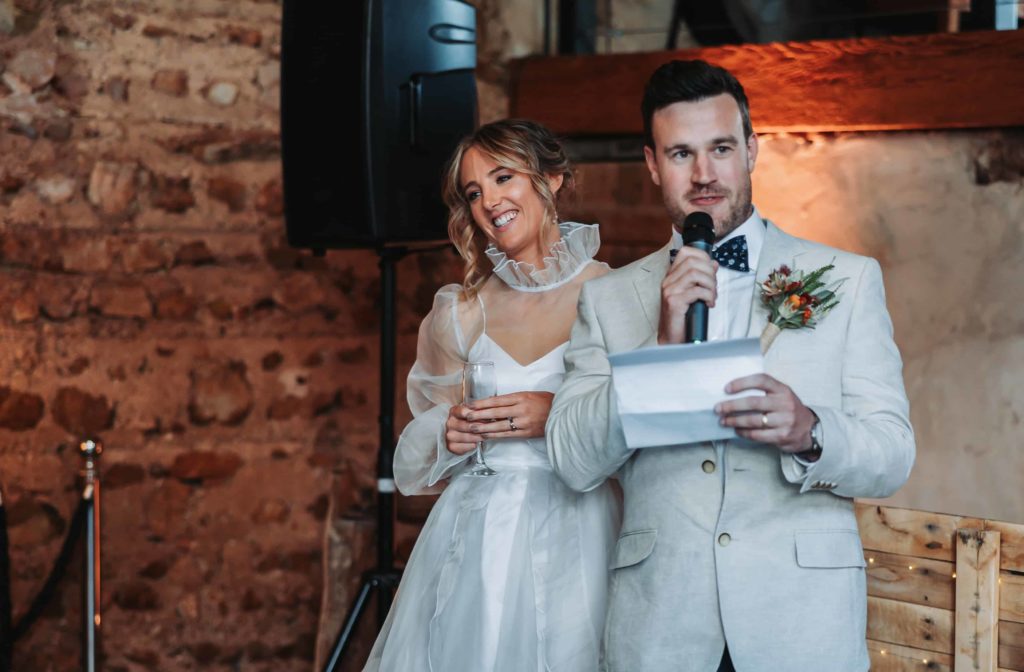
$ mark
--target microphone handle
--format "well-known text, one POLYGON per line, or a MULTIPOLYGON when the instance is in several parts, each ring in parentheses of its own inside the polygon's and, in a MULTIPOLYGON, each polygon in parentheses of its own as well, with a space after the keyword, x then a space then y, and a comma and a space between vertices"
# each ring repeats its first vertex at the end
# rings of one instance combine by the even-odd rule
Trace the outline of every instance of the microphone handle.
MULTIPOLYGON (((704 301, 696 301, 688 308, 685 323, 685 343, 699 343, 706 342, 708 337, 708 319, 709 309, 704 301)), ((700 240, 691 242, 688 246, 696 248, 710 254, 712 250, 712 243, 700 240)))
POLYGON ((708 325, 708 308, 705 302, 698 300, 689 306, 686 316, 685 343, 701 343, 707 341, 708 325))

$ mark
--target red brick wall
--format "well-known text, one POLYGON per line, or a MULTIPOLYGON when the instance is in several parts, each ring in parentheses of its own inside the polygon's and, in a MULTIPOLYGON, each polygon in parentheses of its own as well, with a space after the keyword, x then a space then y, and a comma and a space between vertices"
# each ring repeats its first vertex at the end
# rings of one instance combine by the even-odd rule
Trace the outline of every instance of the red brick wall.
MULTIPOLYGON (((280 3, 252 0, 105 2, 97 0, 1 0, 17 14, 13 27, 0 17, 0 238, 0 469, 10 525, 15 613, 23 611, 50 568, 76 503, 77 437, 96 433, 104 439, 103 629, 106 670, 310 669, 320 604, 322 531, 332 480, 340 493, 341 515, 370 525, 377 430, 378 271, 372 251, 331 252, 324 260, 290 250, 284 242, 278 127, 280 3)), ((37 671, 78 669, 80 571, 76 563, 55 605, 16 648, 16 669, 37 671)), ((409 367, 415 328, 436 286, 455 274, 448 253, 400 264, 401 374, 409 367)))

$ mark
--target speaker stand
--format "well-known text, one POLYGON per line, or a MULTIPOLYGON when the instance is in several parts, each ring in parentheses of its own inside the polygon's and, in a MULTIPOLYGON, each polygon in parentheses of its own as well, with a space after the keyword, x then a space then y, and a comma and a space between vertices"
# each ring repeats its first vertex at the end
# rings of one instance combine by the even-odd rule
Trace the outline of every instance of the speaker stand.
POLYGON ((377 466, 377 564, 375 568, 364 573, 360 589, 350 606, 330 655, 324 667, 324 672, 335 672, 350 643, 360 619, 367 607, 371 593, 376 592, 378 601, 378 627, 382 626, 390 609, 394 592, 400 582, 402 570, 394 566, 394 521, 395 489, 393 465, 395 443, 394 429, 395 368, 397 323, 396 318, 396 263, 410 253, 442 249, 448 245, 434 247, 411 249, 404 247, 378 247, 379 265, 381 276, 380 404, 379 426, 380 430, 380 443, 377 466))

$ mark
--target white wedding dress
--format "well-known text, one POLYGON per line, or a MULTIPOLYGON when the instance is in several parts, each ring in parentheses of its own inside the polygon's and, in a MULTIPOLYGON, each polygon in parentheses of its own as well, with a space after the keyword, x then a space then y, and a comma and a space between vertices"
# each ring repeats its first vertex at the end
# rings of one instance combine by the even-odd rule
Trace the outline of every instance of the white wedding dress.
POLYGON ((501 294, 507 289, 535 294, 526 301, 547 300, 538 292, 577 291, 596 246, 596 231, 581 225, 563 225, 563 248, 577 248, 577 257, 546 265, 545 271, 560 266, 560 276, 547 283, 518 285, 519 276, 502 276, 501 292, 482 292, 472 303, 458 300, 458 286, 444 287, 436 296, 434 310, 424 322, 417 362, 410 376, 410 400, 416 419, 404 430, 396 456, 396 479, 403 492, 431 492, 447 477, 448 483, 423 528, 408 563, 397 596, 364 670, 392 672, 593 672, 597 669, 604 622, 609 555, 617 536, 620 513, 618 499, 607 484, 587 493, 574 493, 551 471, 544 438, 489 441, 484 460, 499 474, 491 477, 465 476, 469 456, 455 456, 443 448, 444 421, 454 400, 455 366, 460 361, 494 361, 499 395, 520 391, 557 391, 564 373, 562 358, 567 342, 523 366, 487 335, 488 312, 515 306, 515 294, 501 294), (450 331, 447 355, 438 354, 439 320, 450 331), (425 333, 431 349, 424 349, 425 333))

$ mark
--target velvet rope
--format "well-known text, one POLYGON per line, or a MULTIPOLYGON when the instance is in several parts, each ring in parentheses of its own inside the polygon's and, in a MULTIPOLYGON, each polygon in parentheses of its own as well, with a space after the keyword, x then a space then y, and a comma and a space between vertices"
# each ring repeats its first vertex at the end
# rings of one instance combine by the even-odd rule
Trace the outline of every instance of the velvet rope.
MULTIPOLYGON (((72 517, 70 526, 54 565, 44 584, 27 610, 13 626, 10 641, 15 641, 25 634, 42 613, 55 594, 58 586, 65 573, 83 529, 86 517, 92 514, 93 500, 82 498, 72 517)), ((6 526, 2 535, 6 538, 6 526)))

